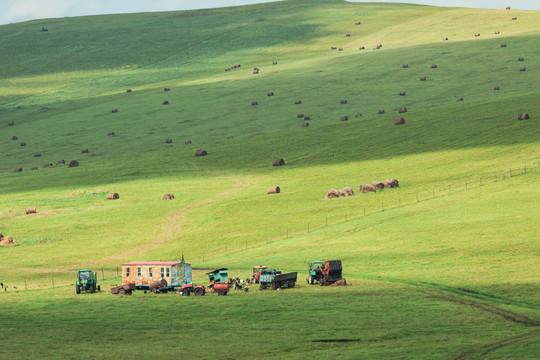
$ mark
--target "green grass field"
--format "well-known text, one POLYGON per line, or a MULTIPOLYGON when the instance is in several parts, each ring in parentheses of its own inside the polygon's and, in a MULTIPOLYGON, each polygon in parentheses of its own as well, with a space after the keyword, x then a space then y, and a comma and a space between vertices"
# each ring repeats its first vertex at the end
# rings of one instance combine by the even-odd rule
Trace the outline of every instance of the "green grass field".
MULTIPOLYGON (((292 358, 535 359, 540 351, 539 205, 540 201, 540 91, 537 85, 540 74, 540 13, 531 11, 460 9, 397 4, 349 3, 338 0, 290 0, 271 3, 221 9, 38 20, 0 27, 0 232, 15 239, 17 246, 0 248, 0 280, 10 288, 0 293, 0 321, 3 331, 0 358, 148 358, 157 356, 238 359, 292 358), (196 268, 228 267, 232 276, 249 277, 252 266, 261 264, 299 273, 299 286, 281 291, 232 292, 226 297, 208 296, 201 298, 137 293, 131 297, 116 297, 108 293, 75 295, 74 286, 76 268, 95 268, 104 291, 121 281, 116 270, 126 261, 179 260, 182 256, 196 268), (311 287, 305 284, 308 260, 341 258, 349 287, 311 287), (396 177, 401 187, 370 194, 357 194, 360 184, 396 177), (353 187, 354 197, 325 200, 327 189, 353 187), (79 168, 56 164, 60 160, 79 160, 79 168), (280 186, 281 194, 266 195, 269 186, 280 186), (120 193, 120 200, 105 200, 108 192, 120 193), (26 206, 37 206, 37 214, 25 215, 26 206), (285 158, 286 166, 272 167, 276 158, 285 158), (197 149, 208 150, 208 157, 194 157, 197 149), (297 114, 311 117, 307 129, 297 114), (161 200, 164 193, 174 193, 176 200, 161 200), (530 120, 517 121, 519 113, 529 113, 530 120), (393 125, 402 116, 406 124, 393 125), (236 63, 242 67, 223 71, 236 63)), ((206 284, 204 269, 193 272, 195 283, 206 284)))

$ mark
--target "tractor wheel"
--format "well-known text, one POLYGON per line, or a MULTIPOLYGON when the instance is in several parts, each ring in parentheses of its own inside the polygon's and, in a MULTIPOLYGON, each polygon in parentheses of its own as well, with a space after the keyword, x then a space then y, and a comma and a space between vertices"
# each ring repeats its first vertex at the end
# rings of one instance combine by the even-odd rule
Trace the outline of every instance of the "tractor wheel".
POLYGON ((182 296, 190 296, 190 289, 186 288, 186 289, 182 291, 182 296))
POLYGON ((195 296, 204 296, 205 292, 204 293, 204 289, 200 288, 196 288, 194 292, 195 296))
POLYGON ((289 288, 293 288, 295 286, 295 282, 294 281, 290 281, 288 285, 289 288))
POLYGON ((118 291, 118 295, 124 295, 126 294, 126 290, 124 288, 120 288, 118 291))
POLYGON ((310 277, 310 285, 313 285, 314 283, 314 279, 311 275, 310 277))
POLYGON ((92 284, 92 286, 90 286, 90 291, 91 293, 95 293, 95 288, 92 284))
POLYGON ((259 290, 263 290, 267 288, 265 287, 267 287, 265 283, 260 283, 260 285, 259 290))
POLYGON ((218 296, 222 296, 226 295, 225 291, 223 290, 219 290, 218 292, 218 296))
POLYGON ((76 294, 80 294, 81 292, 80 287, 76 285, 76 294))
POLYGON ((100 284, 99 286, 98 284, 97 291, 100 292, 101 292, 100 284))
POLYGON ((154 294, 158 293, 157 292, 157 289, 155 288, 154 288, 150 291, 154 294))

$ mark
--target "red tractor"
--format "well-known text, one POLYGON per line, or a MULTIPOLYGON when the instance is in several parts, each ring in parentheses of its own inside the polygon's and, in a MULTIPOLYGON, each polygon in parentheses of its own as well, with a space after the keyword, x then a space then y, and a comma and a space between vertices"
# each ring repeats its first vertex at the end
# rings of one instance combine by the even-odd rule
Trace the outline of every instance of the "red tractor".
POLYGON ((255 283, 259 283, 259 278, 261 274, 266 272, 268 268, 269 267, 265 266, 259 265, 261 266, 254 266, 253 269, 253 273, 252 277, 255 282, 255 283))

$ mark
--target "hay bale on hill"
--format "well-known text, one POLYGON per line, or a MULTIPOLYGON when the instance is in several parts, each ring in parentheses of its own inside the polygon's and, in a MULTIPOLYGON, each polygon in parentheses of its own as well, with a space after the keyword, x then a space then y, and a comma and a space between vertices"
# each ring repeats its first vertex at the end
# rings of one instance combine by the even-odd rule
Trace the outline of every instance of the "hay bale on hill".
POLYGON ((309 123, 307 122, 303 123, 299 126, 304 127, 309 127, 309 123))
POLYGON ((172 143, 172 139, 167 139, 166 138, 165 143, 169 144, 172 143))
POLYGON ((74 160, 70 161, 69 165, 67 166, 71 168, 72 167, 77 167, 79 166, 79 162, 77 160, 74 160))
POLYGON ((396 125, 400 125, 405 124, 405 122, 404 118, 399 118, 395 120, 394 124, 396 125))
POLYGON ((352 35, 350 33, 346 33, 345 35, 346 37, 350 37, 352 35))
POLYGON ((170 103, 168 102, 170 101, 166 100, 162 102, 162 105, 167 105, 170 103))
POLYGON ((499 32, 498 30, 494 32, 495 35, 499 35, 500 34, 500 30, 499 32))
POLYGON ((280 187, 278 186, 274 186, 267 189, 267 194, 279 194, 280 192, 280 187))
POLYGON ((108 193, 106 197, 106 199, 110 200, 114 200, 119 199, 119 194, 117 193, 108 193))
POLYGON ((82 149, 81 153, 89 153, 89 152, 88 148, 83 148, 85 149, 82 149))
POLYGON ((165 92, 170 91, 170 88, 166 87, 164 89, 165 92))
POLYGON ((381 109, 382 110, 378 110, 378 114, 384 114, 385 112, 385 110, 381 109))
POLYGON ((273 166, 283 166, 285 163, 284 159, 280 159, 282 158, 278 159, 277 159, 273 161, 273 166))
POLYGON ((57 161, 57 165, 64 165, 65 164, 65 160, 62 159, 57 161))
POLYGON ((269 92, 268 91, 267 96, 274 96, 274 92, 269 92))
POLYGON ((444 37, 446 38, 443 38, 443 41, 448 41, 448 37, 444 37))
POLYGON ((526 71, 526 68, 524 67, 522 68, 520 68, 520 72, 522 72, 526 71))
POLYGON ((297 118, 303 118, 304 116, 304 114, 303 113, 299 113, 298 115, 297 113, 297 118))
POLYGON ((329 189, 327 192, 326 199, 339 198, 340 196, 340 192, 338 190, 334 189, 329 189))
POLYGON ((338 48, 338 51, 343 51, 343 48, 338 48))
POLYGON ((421 78, 420 76, 420 81, 425 81, 428 79, 424 76, 422 76, 421 78))
POLYGON ((34 167, 30 168, 30 170, 36 170, 39 168, 37 167, 34 167))
POLYGON ((435 69, 439 67, 435 64, 434 64, 430 66, 432 67, 430 68, 435 69))
POLYGON ((184 145, 187 145, 192 144, 192 141, 190 140, 186 141, 184 141, 184 145))
POLYGON ((8 121, 8 126, 13 126, 14 124, 13 120, 12 122, 11 120, 9 123, 8 121))
POLYGON ((45 168, 53 166, 53 164, 51 163, 46 163, 41 166, 44 168, 45 168))
POLYGON ((256 101, 252 101, 251 104, 253 106, 257 106, 258 104, 258 102, 256 101))
POLYGON ((18 136, 12 136, 12 140, 18 140, 18 136))
POLYGON ((271 64, 276 65, 279 63, 277 61, 272 61, 274 62, 271 64))
POLYGON ((363 114, 359 113, 355 115, 355 118, 360 118, 363 116, 361 115, 363 114))
POLYGON ((376 193, 376 188, 371 184, 362 184, 359 189, 359 193, 363 194, 366 193, 376 193))
POLYGON ((406 107, 402 107, 398 109, 398 113, 405 113, 407 112, 407 108, 406 107))
POLYGON ((32 207, 26 207, 25 211, 27 215, 30 214, 37 213, 36 207, 34 206, 30 206, 32 207))
POLYGON ((510 10, 511 8, 512 7, 508 6, 507 5, 506 10, 510 10))
POLYGON ((13 172, 16 173, 22 172, 23 170, 23 168, 22 167, 19 167, 15 168, 13 172))
POLYGON ((359 50, 365 50, 365 46, 361 46, 360 48, 359 46, 359 50))
POLYGON ((308 116, 304 116, 304 120, 309 121, 310 119, 310 117, 308 116))
POLYGON ((518 120, 526 120, 530 119, 529 114, 525 113, 520 113, 518 116, 518 120))
POLYGON ((378 190, 384 189, 384 185, 383 182, 377 181, 373 181, 372 183, 372 187, 373 185, 377 191, 378 190))
POLYGON ((506 48, 507 46, 506 42, 505 44, 504 42, 502 45, 501 43, 501 48, 506 48))
POLYGON ((406 93, 405 92, 401 92, 400 91, 399 96, 406 96, 406 93))
POLYGON ((15 245, 13 240, 12 237, 4 237, 0 232, 0 246, 11 246, 15 245))
POLYGON ((517 20, 517 17, 512 17, 512 20, 517 20))
POLYGON ((203 150, 197 150, 195 154, 195 156, 205 156, 207 155, 207 151, 203 150))
POLYGON ((349 120, 348 116, 343 116, 338 120, 341 121, 348 121, 349 120))
POLYGON ((231 70, 231 68, 225 68, 225 70, 226 72, 231 70))
POLYGON ((26 146, 26 142, 22 142, 21 141, 20 146, 24 146, 22 147, 26 146))
POLYGON ((302 101, 300 100, 295 100, 294 104, 297 105, 298 104, 302 104, 302 101))
POLYGON ((347 104, 347 100, 340 100, 340 104, 347 104))
POLYGON ((112 113, 117 113, 118 111, 118 109, 114 108, 116 109, 112 109, 111 112, 112 113))
POLYGON ((17 105, 16 110, 21 110, 22 108, 22 106, 18 106, 17 105))
POLYGON ((476 34, 473 36, 478 37, 480 36, 480 33, 474 33, 476 34))
POLYGON ((354 25, 359 25, 362 23, 359 21, 354 23, 356 24, 354 25))
POLYGON ((331 48, 332 50, 336 50, 338 48, 336 46, 332 46, 331 48))
POLYGON ((259 72, 259 68, 254 68, 253 70, 253 74, 258 74, 259 72))
POLYGON ((131 93, 132 91, 132 89, 127 89, 126 91, 127 93, 131 93))
POLYGON ((399 183, 398 180, 394 179, 395 178, 391 178, 384 181, 383 180, 384 188, 385 189, 389 189, 399 187, 399 183))
POLYGON ((404 64, 403 63, 402 68, 408 68, 408 64, 404 64))
POLYGON ((457 102, 461 102, 464 101, 464 98, 461 98, 457 99, 457 102))
POLYGON ((34 154, 34 157, 41 157, 41 153, 38 152, 34 154))
POLYGON ((518 61, 524 61, 524 57, 520 57, 519 56, 518 61))
POLYGON ((341 191, 344 195, 345 197, 349 196, 353 196, 354 195, 354 191, 352 187, 344 187, 341 191))
POLYGON ((500 90, 500 87, 498 86, 496 86, 492 89, 495 90, 500 90))
POLYGON ((165 194, 162 198, 162 200, 170 200, 175 199, 175 196, 173 195, 174 194, 169 193, 165 194))
POLYGON ((113 131, 114 132, 110 132, 109 131, 108 136, 115 136, 115 132, 113 131))

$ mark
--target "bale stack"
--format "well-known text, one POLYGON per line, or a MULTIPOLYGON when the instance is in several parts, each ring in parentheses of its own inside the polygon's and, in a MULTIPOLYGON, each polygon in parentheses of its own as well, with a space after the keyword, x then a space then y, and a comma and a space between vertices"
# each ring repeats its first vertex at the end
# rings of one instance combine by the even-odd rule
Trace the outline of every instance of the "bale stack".
POLYGON ((197 150, 195 156, 197 157, 201 156, 205 156, 207 155, 207 151, 203 150, 197 150))
POLYGON ((18 140, 18 136, 12 136, 12 140, 18 140))
POLYGON ((37 210, 35 206, 30 206, 32 207, 26 207, 25 211, 27 215, 30 214, 38 213, 37 212, 37 210))
POLYGON ((400 91, 399 96, 406 96, 406 92, 401 92, 400 91))
POLYGON ((422 76, 421 78, 420 76, 420 81, 425 81, 428 79, 424 76, 422 76))
POLYGON ((274 92, 269 92, 268 91, 267 96, 274 96, 274 92))
POLYGON ((62 159, 57 161, 57 165, 64 165, 65 164, 65 160, 62 159))
POLYGON ((39 168, 35 167, 31 167, 33 168, 30 168, 30 170, 36 170, 39 168))
POLYGON ((347 100, 340 100, 340 104, 347 104, 347 100))
POLYGON ((175 199, 175 196, 173 195, 174 194, 169 193, 165 194, 162 198, 162 200, 170 200, 175 199))
POLYGON ((13 240, 12 237, 4 237, 2 233, 0 233, 0 246, 11 246, 15 245, 13 240))
POLYGON ((280 159, 282 158, 278 159, 277 159, 273 161, 273 166, 283 166, 285 163, 284 159, 280 159))
POLYGON ((20 146, 24 146, 22 147, 26 146, 26 142, 22 142, 21 141, 20 146))
POLYGON ((170 101, 166 100, 162 102, 162 105, 167 105, 170 103, 168 102, 170 101))
POLYGON ((348 121, 349 120, 348 116, 342 116, 340 119, 340 121, 348 121))
POLYGON ((309 121, 310 119, 310 117, 308 116, 304 116, 304 120, 309 121))
POLYGON ((362 184, 359 189, 359 193, 363 194, 368 193, 376 193, 376 188, 371 184, 362 184))
POLYGON ((38 152, 34 154, 34 157, 41 157, 41 153, 38 152))
POLYGON ((164 89, 165 92, 170 91, 170 88, 166 87, 164 89))
POLYGON ((108 136, 115 136, 115 132, 113 131, 114 132, 110 132, 109 131, 108 136))
POLYGON ((309 127, 309 123, 307 122, 305 122, 300 125, 300 126, 304 128, 307 127, 309 127))
POLYGON ((298 104, 302 104, 301 100, 296 100, 294 104, 297 105, 298 104))
POLYGON ((89 152, 88 148, 83 148, 85 149, 82 149, 81 153, 89 153, 89 152))
POLYGON ((267 189, 267 194, 279 194, 280 192, 280 187, 278 186, 274 186, 267 189))
POLYGON ((118 109, 114 108, 116 109, 112 109, 111 112, 112 113, 117 113, 118 111, 118 109))
POLYGON ((253 101, 252 100, 251 105, 254 106, 258 105, 258 102, 257 101, 253 101))
POLYGON ((385 110, 382 110, 382 109, 378 111, 378 114, 384 114, 385 112, 385 110))
POLYGON ((340 194, 338 190, 334 189, 329 189, 327 192, 326 199, 339 198, 340 196, 340 194))
POLYGON ((377 190, 379 190, 384 189, 384 185, 383 182, 377 181, 373 181, 371 185, 377 190))
POLYGON ((19 167, 15 168, 13 172, 16 173, 22 172, 23 170, 23 168, 22 167, 19 167))
POLYGON ((169 144, 172 143, 172 139, 167 139, 166 138, 165 143, 169 144))
POLYGON ((13 126, 14 124, 13 120, 12 122, 11 120, 9 123, 8 121, 8 126, 13 126))
POLYGON ((299 113, 298 115, 297 113, 297 118, 303 118, 304 116, 304 114, 303 113, 299 113))
POLYGON ((119 194, 117 193, 108 193, 106 197, 106 199, 110 200, 114 200, 119 199, 119 194))
POLYGON ((383 180, 384 188, 385 189, 389 189, 399 187, 399 183, 398 180, 394 179, 395 178, 391 178, 384 181, 383 180))
POLYGON ((45 163, 44 165, 43 163, 43 168, 45 168, 53 166, 53 164, 51 163, 45 163))

